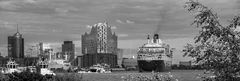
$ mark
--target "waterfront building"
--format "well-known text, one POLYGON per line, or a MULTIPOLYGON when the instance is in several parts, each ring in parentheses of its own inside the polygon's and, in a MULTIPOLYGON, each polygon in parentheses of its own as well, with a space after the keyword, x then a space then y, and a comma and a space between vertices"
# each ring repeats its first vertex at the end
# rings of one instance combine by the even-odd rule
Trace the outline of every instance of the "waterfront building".
POLYGON ((192 66, 192 62, 190 61, 180 61, 179 64, 181 66, 192 66))
POLYGON ((77 56, 76 60, 77 62, 77 66, 80 68, 84 67, 83 66, 83 56, 77 56))
POLYGON ((17 27, 17 32, 12 36, 8 36, 8 57, 15 58, 24 58, 24 37, 23 39, 22 34, 19 33, 18 29, 17 27))
POLYGON ((38 57, 39 53, 40 55, 40 49, 39 51, 40 47, 39 44, 35 44, 37 45, 33 45, 28 47, 27 48, 25 51, 25 58, 28 57, 38 57))
POLYGON ((127 70, 133 69, 137 69, 138 67, 138 63, 136 58, 123 58, 122 63, 123 68, 125 68, 127 70))
POLYGON ((85 67, 89 67, 95 64, 104 63, 111 65, 111 67, 116 67, 117 63, 117 37, 115 33, 112 33, 111 26, 109 26, 106 22, 104 23, 99 23, 92 26, 90 34, 86 32, 83 36, 82 34, 82 51, 84 64, 82 65, 85 67))
POLYGON ((126 48, 124 49, 123 50, 123 58, 136 57, 137 57, 137 55, 138 49, 126 48))
POLYGON ((122 67, 123 54, 124 49, 123 51, 123 49, 118 49, 117 52, 117 58, 118 66, 122 67))
POLYGON ((66 57, 64 58, 68 58, 66 60, 69 62, 73 61, 75 56, 75 46, 72 41, 64 41, 64 43, 62 45, 62 52, 64 55, 65 56, 67 54, 68 57, 66 57))
POLYGON ((53 52, 53 50, 50 46, 50 44, 46 43, 44 43, 40 42, 37 47, 39 47, 39 51, 40 51, 38 56, 43 59, 45 60, 46 59, 51 59, 49 57, 52 55, 48 55, 52 52, 53 52))
POLYGON ((7 58, 0 56, 0 67, 5 67, 8 60, 7 58))

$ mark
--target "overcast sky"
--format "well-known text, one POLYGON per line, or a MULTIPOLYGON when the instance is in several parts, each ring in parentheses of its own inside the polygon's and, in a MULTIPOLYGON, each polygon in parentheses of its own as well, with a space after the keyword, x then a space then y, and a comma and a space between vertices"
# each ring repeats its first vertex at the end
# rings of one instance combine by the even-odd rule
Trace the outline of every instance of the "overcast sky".
MULTIPOLYGON (((197 29, 190 25, 193 19, 193 15, 192 15, 184 9, 184 3, 188 0, 0 0, 0 50, 6 55, 7 40, 7 36, 12 35, 16 32, 16 25, 13 24, 19 24, 20 33, 22 33, 25 40, 26 47, 30 45, 35 44, 39 42, 51 43, 54 47, 61 46, 62 41, 67 40, 73 40, 77 47, 81 46, 81 35, 85 32, 89 32, 90 30, 89 25, 93 25, 99 22, 107 21, 111 25, 113 30, 119 37, 119 48, 131 48, 135 49, 145 43, 147 34, 152 34, 156 32, 160 34, 162 40, 170 44, 173 48, 177 48, 177 50, 181 50, 186 43, 191 42, 194 36, 198 33, 197 29)), ((213 9, 219 16, 223 24, 225 24, 234 16, 239 14, 239 7, 240 1, 236 0, 198 0, 207 6, 213 9)), ((181 52, 179 52, 174 55, 177 57, 181 56, 181 52)), ((180 59, 179 57, 174 59, 180 59)))

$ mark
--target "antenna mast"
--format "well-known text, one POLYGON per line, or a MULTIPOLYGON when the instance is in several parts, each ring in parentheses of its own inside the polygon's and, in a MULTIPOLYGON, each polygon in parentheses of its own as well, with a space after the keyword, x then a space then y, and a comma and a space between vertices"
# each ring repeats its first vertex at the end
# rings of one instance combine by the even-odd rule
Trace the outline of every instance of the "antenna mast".
POLYGON ((17 32, 19 32, 18 25, 17 23, 17 32))

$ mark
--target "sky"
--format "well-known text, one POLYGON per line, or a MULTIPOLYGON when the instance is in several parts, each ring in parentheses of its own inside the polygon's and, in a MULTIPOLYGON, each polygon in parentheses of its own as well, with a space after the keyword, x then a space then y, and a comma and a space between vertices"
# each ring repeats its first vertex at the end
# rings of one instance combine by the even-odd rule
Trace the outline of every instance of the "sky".
MULTIPOLYGON (((66 40, 72 40, 80 49, 81 43, 81 35, 85 33, 91 31, 89 26, 101 22, 108 21, 108 24, 112 26, 112 30, 118 35, 119 39, 118 47, 123 48, 136 49, 146 42, 147 33, 151 35, 155 33, 159 33, 162 40, 167 43, 171 45, 171 47, 176 48, 176 52, 174 55, 174 60, 185 60, 187 59, 182 57, 182 52, 183 46, 188 43, 192 43, 193 39, 198 33, 197 28, 191 25, 194 15, 190 13, 184 8, 184 3, 188 0, 0 0, 0 50, 3 55, 7 56, 7 36, 13 35, 16 31, 16 24, 18 24, 20 33, 22 33, 25 40, 25 46, 26 48, 39 42, 50 43, 53 47, 57 48, 61 47, 62 42, 66 40)), ((240 0, 198 0, 198 1, 211 8, 214 12, 218 14, 223 25, 227 24, 230 19, 234 16, 239 15, 239 7, 240 0)))

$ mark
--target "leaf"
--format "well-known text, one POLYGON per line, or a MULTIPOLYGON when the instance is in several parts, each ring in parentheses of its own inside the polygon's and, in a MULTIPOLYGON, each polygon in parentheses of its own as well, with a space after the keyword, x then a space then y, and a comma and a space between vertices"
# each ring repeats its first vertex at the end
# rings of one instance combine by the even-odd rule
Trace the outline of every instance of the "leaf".
MULTIPOLYGON (((187 56, 195 58, 196 60, 195 62, 203 65, 207 68, 205 69, 213 72, 216 77, 214 79, 218 81, 228 81, 235 80, 237 79, 236 75, 239 75, 240 71, 240 69, 235 69, 240 67, 240 58, 239 60, 240 55, 240 32, 236 32, 235 30, 238 25, 240 25, 240 18, 239 16, 235 16, 232 20, 229 25, 224 27, 220 24, 219 19, 216 13, 213 13, 212 10, 198 2, 193 0, 189 0, 186 4, 185 8, 190 12, 194 12, 197 13, 194 18, 195 18, 192 24, 198 28, 200 28, 199 33, 194 39, 195 40, 195 44, 187 44, 184 48, 183 53, 184 51, 184 56, 187 56)), ((211 80, 208 78, 204 80, 211 80)))

